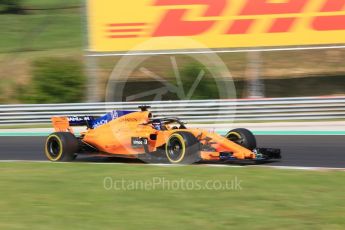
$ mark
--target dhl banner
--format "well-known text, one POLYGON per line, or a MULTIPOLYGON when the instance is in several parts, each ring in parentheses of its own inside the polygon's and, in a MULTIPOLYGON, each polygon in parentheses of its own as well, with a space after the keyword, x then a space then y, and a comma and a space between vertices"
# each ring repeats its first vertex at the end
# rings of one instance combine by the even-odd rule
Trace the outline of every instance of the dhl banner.
POLYGON ((89 51, 100 52, 126 52, 130 50, 142 51, 163 50, 198 49, 206 48, 215 49, 227 49, 257 47, 294 46, 312 45, 316 46, 333 44, 345 44, 345 0, 126 0, 87 0, 89 51), (156 39, 155 45, 145 46, 139 46, 151 39, 156 39), (191 46, 181 38, 188 38, 197 42, 191 46), (197 44, 202 44, 199 48, 197 44))

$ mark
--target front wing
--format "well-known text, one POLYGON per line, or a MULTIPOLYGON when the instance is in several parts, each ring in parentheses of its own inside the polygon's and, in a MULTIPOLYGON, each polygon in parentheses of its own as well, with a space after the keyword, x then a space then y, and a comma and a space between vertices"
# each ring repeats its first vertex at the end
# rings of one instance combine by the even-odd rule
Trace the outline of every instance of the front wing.
POLYGON ((252 151, 254 152, 256 156, 254 159, 250 159, 240 160, 232 156, 232 154, 226 153, 221 153, 220 156, 220 161, 227 162, 235 161, 238 162, 238 161, 245 162, 250 162, 248 161, 255 162, 266 162, 280 160, 281 158, 281 151, 280 149, 270 148, 257 148, 252 151))

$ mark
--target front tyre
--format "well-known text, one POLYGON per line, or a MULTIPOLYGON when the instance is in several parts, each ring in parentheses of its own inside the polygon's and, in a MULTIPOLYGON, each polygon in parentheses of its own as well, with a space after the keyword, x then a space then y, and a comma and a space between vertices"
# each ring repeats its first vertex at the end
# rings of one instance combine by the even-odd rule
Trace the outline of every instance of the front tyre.
POLYGON ((252 151, 253 150, 257 147, 256 140, 256 139, 252 132, 246 129, 242 128, 237 128, 239 129, 234 129, 228 132, 225 137, 229 140, 234 142, 252 151))
POLYGON ((49 135, 46 141, 45 148, 45 154, 47 158, 51 161, 60 161, 65 162, 72 161, 75 159, 75 155, 78 151, 79 149, 79 145, 78 140, 72 133, 66 132, 57 132, 49 135))
POLYGON ((165 153, 167 158, 170 163, 175 164, 191 164, 196 162, 200 160, 200 155, 199 157, 200 149, 200 144, 196 137, 192 134, 188 132, 176 132, 172 134, 171 134, 165 146, 165 153))

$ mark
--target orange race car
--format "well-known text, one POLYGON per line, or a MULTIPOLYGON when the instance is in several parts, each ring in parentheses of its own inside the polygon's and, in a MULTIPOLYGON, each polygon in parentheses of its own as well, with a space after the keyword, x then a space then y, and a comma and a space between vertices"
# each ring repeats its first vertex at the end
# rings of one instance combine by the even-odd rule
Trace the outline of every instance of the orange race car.
POLYGON ((52 161, 72 161, 79 154, 94 154, 102 156, 111 156, 131 158, 138 158, 150 162, 165 162, 175 164, 186 164, 201 161, 219 161, 223 162, 239 160, 243 161, 263 161, 281 159, 280 149, 257 148, 255 136, 249 130, 243 129, 235 129, 230 131, 224 136, 211 132, 206 131, 201 129, 187 128, 183 122, 176 118, 170 118, 154 119, 152 113, 148 111, 149 106, 140 106, 141 111, 123 111, 115 110, 101 117, 85 116, 61 117, 53 117, 52 122, 56 132, 49 135, 46 141, 45 148, 45 154, 48 159, 52 161), (73 126, 87 126, 86 131, 79 136, 74 135, 73 126))

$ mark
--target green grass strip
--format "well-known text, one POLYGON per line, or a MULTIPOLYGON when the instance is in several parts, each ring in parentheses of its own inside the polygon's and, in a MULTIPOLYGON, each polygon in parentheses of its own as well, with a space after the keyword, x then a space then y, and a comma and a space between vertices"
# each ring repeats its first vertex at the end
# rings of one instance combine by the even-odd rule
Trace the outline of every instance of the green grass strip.
POLYGON ((85 229, 130 229, 163 229, 167 230, 174 229, 240 229, 344 229, 345 225, 344 172, 330 171, 313 171, 279 170, 264 168, 238 167, 215 167, 193 166, 161 167, 142 165, 85 164, 34 163, 17 162, 15 163, 0 163, 1 171, 0 208, 5 211, 0 215, 0 229, 85 229), (235 183, 232 187, 221 187, 227 183, 235 183), (211 186, 205 189, 206 182, 211 186))

